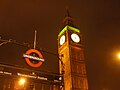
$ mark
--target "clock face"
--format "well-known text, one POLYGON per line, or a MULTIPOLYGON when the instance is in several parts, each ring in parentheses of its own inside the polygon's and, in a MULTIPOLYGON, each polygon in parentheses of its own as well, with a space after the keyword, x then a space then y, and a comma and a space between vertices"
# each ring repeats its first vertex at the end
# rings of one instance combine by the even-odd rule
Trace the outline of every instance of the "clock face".
POLYGON ((62 37, 61 35, 60 41, 60 45, 63 45, 65 41, 65 35, 63 35, 62 37))
POLYGON ((72 33, 74 34, 71 34, 71 38, 73 41, 77 43, 80 42, 80 38, 79 35, 76 34, 76 33, 72 33))

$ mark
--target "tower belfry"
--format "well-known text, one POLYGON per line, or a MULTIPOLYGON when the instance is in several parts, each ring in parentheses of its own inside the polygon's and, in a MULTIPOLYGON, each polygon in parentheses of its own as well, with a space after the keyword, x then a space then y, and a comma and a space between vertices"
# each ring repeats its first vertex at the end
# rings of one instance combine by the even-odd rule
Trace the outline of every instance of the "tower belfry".
MULTIPOLYGON (((64 89, 62 90, 88 90, 88 83, 87 79, 86 68, 84 54, 83 40, 82 37, 80 30, 74 26, 73 22, 73 18, 70 15, 69 11, 67 9, 67 14, 64 19, 64 26, 63 28, 58 35, 58 50, 59 56, 60 56, 62 61, 64 64, 64 78, 63 76, 64 82, 64 89)), ((59 63, 60 69, 60 73, 62 73, 63 66, 62 66, 61 62, 59 63)))

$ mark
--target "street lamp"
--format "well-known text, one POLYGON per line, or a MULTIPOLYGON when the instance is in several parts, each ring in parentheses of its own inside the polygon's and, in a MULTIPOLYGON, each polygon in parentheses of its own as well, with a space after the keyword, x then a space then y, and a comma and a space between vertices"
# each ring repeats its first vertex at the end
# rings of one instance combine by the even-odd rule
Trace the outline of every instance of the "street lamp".
POLYGON ((120 53, 118 53, 117 56, 118 59, 120 59, 120 53))
POLYGON ((25 82, 26 82, 24 78, 21 78, 19 81, 20 86, 21 85, 25 84, 25 82))
POLYGON ((26 79, 24 78, 20 78, 19 83, 19 85, 23 87, 23 90, 25 90, 25 85, 26 79))

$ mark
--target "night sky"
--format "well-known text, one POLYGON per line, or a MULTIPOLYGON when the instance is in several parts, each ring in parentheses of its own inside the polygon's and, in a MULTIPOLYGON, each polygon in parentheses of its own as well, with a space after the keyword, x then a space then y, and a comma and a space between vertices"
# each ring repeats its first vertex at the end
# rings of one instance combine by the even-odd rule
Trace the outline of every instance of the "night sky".
MULTIPOLYGON (((88 80, 89 90, 119 90, 120 88, 120 62, 116 57, 117 52, 120 51, 120 1, 118 0, 0 0, 0 36, 4 39, 11 39, 15 40, 20 43, 28 42, 33 48, 34 29, 35 30, 37 30, 37 48, 38 50, 42 48, 42 49, 53 53, 57 53, 57 37, 58 33, 62 30, 63 24, 63 20, 65 16, 66 12, 66 6, 70 8, 69 9, 71 15, 74 19, 74 21, 75 25, 79 28, 83 36, 84 43, 85 49, 85 54, 88 80)), ((0 47, 0 62, 4 62, 6 63, 11 62, 8 64, 14 64, 17 62, 22 65, 26 65, 24 60, 20 58, 22 58, 22 53, 26 53, 24 52, 28 49, 27 48, 22 46, 11 44, 5 44, 0 47), (22 60, 24 61, 19 61, 22 60)), ((58 60, 56 55, 52 55, 44 54, 44 51, 43 54, 44 58, 45 56, 46 62, 41 66, 40 70, 46 70, 54 72, 58 72, 58 60)))

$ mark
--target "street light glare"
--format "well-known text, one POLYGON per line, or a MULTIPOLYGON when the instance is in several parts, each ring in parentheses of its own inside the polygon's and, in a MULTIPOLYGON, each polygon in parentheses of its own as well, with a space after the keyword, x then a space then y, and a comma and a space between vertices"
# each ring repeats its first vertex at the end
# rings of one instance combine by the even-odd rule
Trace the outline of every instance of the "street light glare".
POLYGON ((26 80, 23 78, 22 77, 19 81, 20 86, 21 85, 25 85, 24 84, 26 80))
POLYGON ((118 53, 117 57, 118 55, 118 59, 120 59, 120 53, 118 53))

